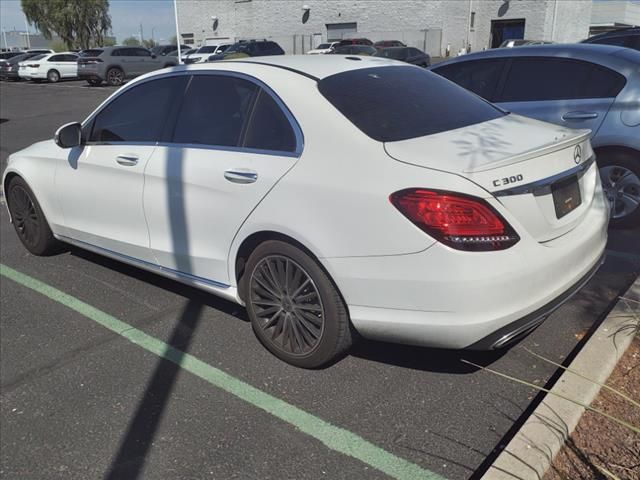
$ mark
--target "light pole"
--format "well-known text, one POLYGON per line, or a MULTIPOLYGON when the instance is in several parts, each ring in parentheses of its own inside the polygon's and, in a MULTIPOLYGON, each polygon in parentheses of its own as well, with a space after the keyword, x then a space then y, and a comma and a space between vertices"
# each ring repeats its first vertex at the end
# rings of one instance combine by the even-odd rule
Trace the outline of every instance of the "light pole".
POLYGON ((178 57, 179 63, 182 63, 180 41, 179 26, 178 21, 178 17, 177 0, 174 0, 174 13, 175 17, 176 35, 176 40, 178 53, 178 57))

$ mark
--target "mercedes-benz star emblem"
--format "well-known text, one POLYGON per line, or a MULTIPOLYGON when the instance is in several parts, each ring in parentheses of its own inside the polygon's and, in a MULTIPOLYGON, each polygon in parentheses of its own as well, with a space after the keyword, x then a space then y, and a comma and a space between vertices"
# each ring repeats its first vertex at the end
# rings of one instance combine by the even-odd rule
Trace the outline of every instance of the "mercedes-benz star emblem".
POLYGON ((580 145, 576 145, 573 156, 574 160, 575 163, 578 164, 581 162, 582 156, 582 149, 580 145))

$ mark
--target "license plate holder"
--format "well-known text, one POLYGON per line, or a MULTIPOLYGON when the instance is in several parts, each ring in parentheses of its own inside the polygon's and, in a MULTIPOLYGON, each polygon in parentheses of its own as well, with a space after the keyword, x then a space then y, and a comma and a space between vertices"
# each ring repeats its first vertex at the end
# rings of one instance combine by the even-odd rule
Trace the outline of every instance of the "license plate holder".
POLYGON ((551 186, 552 195, 555 209, 556 217, 559 219, 563 217, 580 206, 582 202, 580 189, 578 179, 575 175, 566 179, 560 180, 551 186))

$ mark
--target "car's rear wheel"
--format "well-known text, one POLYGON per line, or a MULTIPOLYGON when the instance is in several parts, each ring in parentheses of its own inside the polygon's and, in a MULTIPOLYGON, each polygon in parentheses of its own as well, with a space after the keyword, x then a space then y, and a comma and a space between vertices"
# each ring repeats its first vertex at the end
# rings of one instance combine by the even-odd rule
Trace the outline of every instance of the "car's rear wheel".
POLYGON ((102 84, 102 80, 98 79, 86 79, 87 83, 91 86, 99 86, 102 84))
POLYGON ((124 81, 124 73, 121 69, 117 68, 110 68, 107 72, 106 76, 107 78, 107 84, 111 86, 121 86, 124 81))
POLYGON ((623 152, 616 152, 612 153, 605 153, 598 157, 598 161, 601 180, 611 207, 611 218, 610 223, 611 227, 628 228, 640 226, 640 159, 632 157, 623 152))
POLYGON ((58 71, 54 70, 50 70, 47 74, 47 80, 52 83, 55 83, 59 81, 60 79, 60 75, 58 71))
POLYGON ((11 179, 8 186, 7 199, 9 209, 15 230, 20 240, 27 250, 35 255, 47 255, 52 253, 56 250, 57 243, 39 204, 31 190, 23 179, 16 176, 11 179))
POLYGON ((255 333, 264 346, 280 359, 295 366, 306 368, 316 368, 336 360, 349 348, 352 342, 352 332, 346 305, 334 284, 317 262, 302 250, 290 244, 275 239, 260 244, 249 257, 244 278, 247 310, 255 333))

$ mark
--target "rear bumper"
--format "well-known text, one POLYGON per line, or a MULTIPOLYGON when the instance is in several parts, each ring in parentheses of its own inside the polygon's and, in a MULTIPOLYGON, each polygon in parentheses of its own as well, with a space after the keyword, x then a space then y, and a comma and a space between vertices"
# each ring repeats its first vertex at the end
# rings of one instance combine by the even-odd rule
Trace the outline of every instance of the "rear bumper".
POLYGON ((90 80, 104 80, 104 73, 97 68, 87 67, 83 67, 78 66, 77 72, 77 76, 79 79, 90 80))
POLYGON ((489 349, 504 346, 530 331, 583 286, 601 264, 607 239, 608 206, 599 184, 588 212, 573 230, 559 238, 545 243, 539 243, 530 238, 522 238, 518 244, 506 250, 495 252, 461 252, 437 243, 418 254, 378 257, 324 258, 323 263, 336 282, 348 305, 351 320, 356 330, 366 338, 431 347, 489 349))
POLYGON ((466 348, 473 350, 493 350, 502 348, 511 344, 529 333, 542 323, 551 314, 571 298, 576 293, 581 290, 596 273, 605 260, 605 255, 602 255, 597 263, 575 284, 556 298, 544 306, 524 317, 500 329, 466 348))

